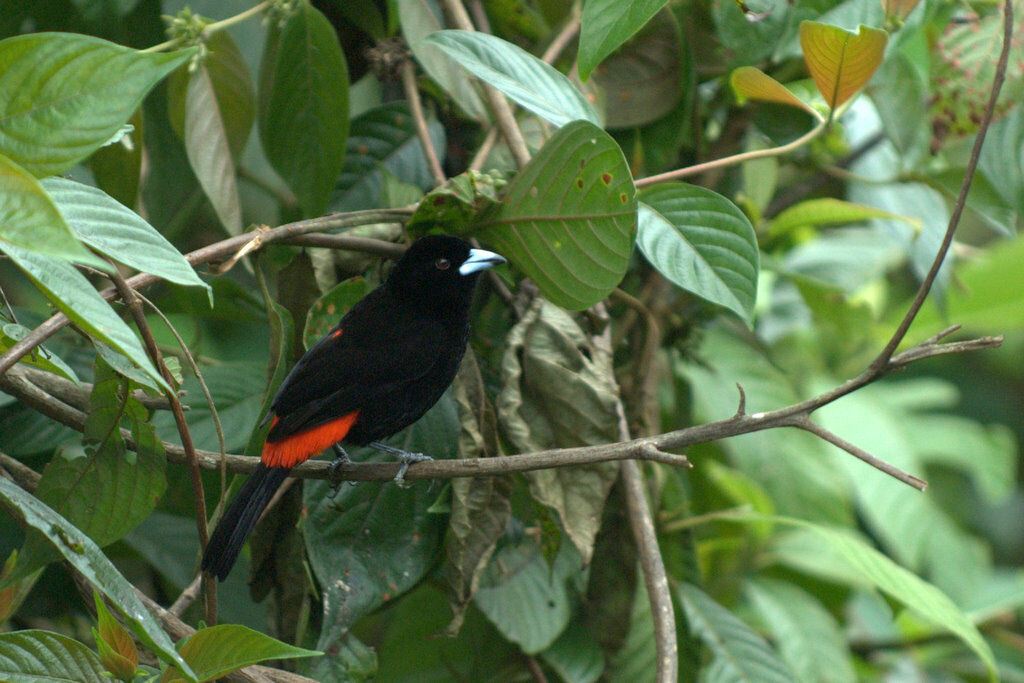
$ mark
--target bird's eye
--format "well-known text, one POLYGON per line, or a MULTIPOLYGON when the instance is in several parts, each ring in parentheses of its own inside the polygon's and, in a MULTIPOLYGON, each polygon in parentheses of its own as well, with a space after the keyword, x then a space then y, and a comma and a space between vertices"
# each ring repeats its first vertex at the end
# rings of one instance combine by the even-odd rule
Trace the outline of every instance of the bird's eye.
POLYGON ((435 262, 435 267, 440 270, 448 270, 451 264, 449 260, 445 258, 438 258, 435 262))

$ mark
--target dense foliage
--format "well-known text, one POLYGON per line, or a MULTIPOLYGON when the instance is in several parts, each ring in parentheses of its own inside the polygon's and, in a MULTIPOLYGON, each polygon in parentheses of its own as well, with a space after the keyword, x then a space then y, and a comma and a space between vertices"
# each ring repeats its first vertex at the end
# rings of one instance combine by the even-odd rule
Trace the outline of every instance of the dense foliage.
MULTIPOLYGON (((1024 52, 1016 35, 990 127, 985 109, 1002 76, 1003 4, 899 0, 641 0, 378 0, 156 1, 49 0, 4 3, 0 16, 0 275, 4 297, 0 363, 0 549, 6 559, 0 591, 0 678, 131 679, 164 671, 165 680, 210 680, 262 661, 319 680, 667 680, 737 681, 1024 680, 1024 493, 1018 481, 1024 378, 1024 242, 1016 236, 1024 201, 1024 52), (396 468, 357 464, 346 471, 361 482, 332 491, 321 468, 307 467, 273 504, 227 582, 198 591, 199 540, 259 454, 266 403, 295 359, 381 278, 407 239, 433 230, 465 235, 508 257, 475 301, 473 349, 450 392, 394 443, 442 459, 480 459, 498 475, 421 478, 405 489, 388 480, 396 468), (954 242, 894 362, 872 363, 899 325, 937 256, 952 215, 966 206, 954 242), (555 468, 516 467, 516 455, 621 442, 653 437, 615 450, 554 451, 555 468), (1007 338, 946 346, 933 337, 953 322, 964 326, 952 339, 1001 334, 1007 338), (910 474, 900 482, 828 443, 910 474), (971 145, 988 135, 972 177, 971 145), (965 176, 973 179, 965 204, 956 200, 965 176), (654 591, 663 566, 667 593, 654 591), (652 521, 657 543, 640 533, 652 521)), ((388 462, 381 454, 356 450, 354 460, 388 462)))

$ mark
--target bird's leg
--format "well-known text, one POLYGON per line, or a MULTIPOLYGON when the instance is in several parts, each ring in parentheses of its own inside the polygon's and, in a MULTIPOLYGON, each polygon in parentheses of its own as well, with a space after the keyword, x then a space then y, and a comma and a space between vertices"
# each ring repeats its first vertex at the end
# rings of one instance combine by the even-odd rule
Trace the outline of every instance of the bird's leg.
POLYGON ((393 481, 401 487, 405 488, 410 485, 405 481, 404 476, 410 464, 413 463, 433 460, 433 458, 422 453, 411 452, 377 441, 369 443, 369 446, 377 450, 388 453, 397 457, 401 463, 400 468, 393 481))
MULTIPOLYGON (((332 447, 337 457, 331 463, 329 471, 329 480, 333 488, 332 498, 339 491, 341 483, 341 470, 345 465, 353 463, 350 458, 340 443, 335 443, 332 447)), ((350 480, 347 482, 352 486, 356 486, 358 482, 350 480)))

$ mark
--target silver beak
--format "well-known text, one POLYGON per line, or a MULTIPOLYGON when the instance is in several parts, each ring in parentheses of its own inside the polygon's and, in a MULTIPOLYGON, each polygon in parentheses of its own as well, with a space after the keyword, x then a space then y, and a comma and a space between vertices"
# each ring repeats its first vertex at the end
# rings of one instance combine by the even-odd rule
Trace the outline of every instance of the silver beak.
POLYGON ((464 276, 479 272, 489 268, 506 262, 505 258, 493 252, 481 249, 470 249, 470 253, 467 259, 459 268, 459 273, 464 276))

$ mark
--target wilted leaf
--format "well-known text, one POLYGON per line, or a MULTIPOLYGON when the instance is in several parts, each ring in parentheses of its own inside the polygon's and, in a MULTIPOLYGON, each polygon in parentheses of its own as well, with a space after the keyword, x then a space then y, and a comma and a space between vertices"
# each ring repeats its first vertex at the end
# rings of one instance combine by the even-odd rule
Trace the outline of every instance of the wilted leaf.
POLYGON ((419 203, 414 213, 406 224, 406 228, 413 232, 429 230, 436 227, 442 227, 446 233, 466 233, 476 216, 499 201, 498 193, 507 183, 504 175, 499 172, 482 173, 470 170, 450 179, 442 185, 430 191, 419 203))
MULTIPOLYGON (((502 431, 517 450, 524 453, 552 448, 611 443, 619 439, 618 423, 619 399, 614 387, 610 354, 592 344, 570 315, 540 297, 508 334, 502 364, 502 388, 495 402, 502 431)), ((585 563, 589 563, 605 499, 618 473, 618 462, 528 472, 531 492, 536 499, 556 510, 563 526, 585 563)))

